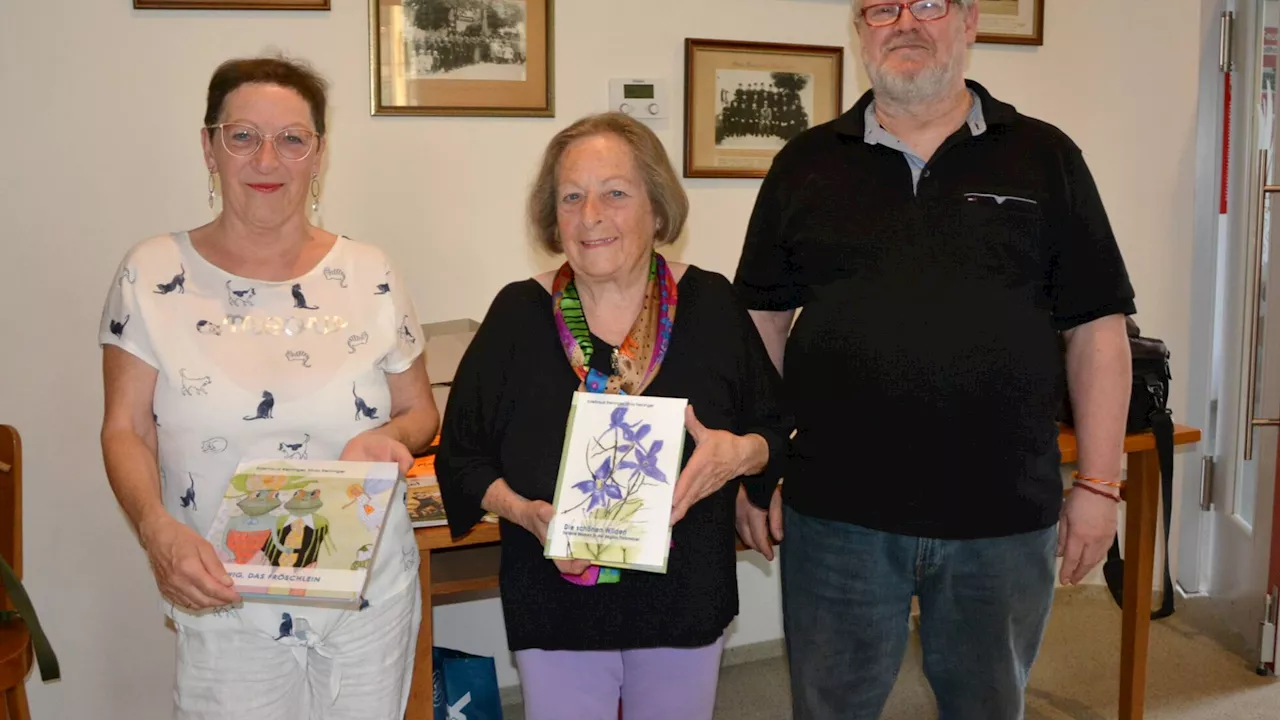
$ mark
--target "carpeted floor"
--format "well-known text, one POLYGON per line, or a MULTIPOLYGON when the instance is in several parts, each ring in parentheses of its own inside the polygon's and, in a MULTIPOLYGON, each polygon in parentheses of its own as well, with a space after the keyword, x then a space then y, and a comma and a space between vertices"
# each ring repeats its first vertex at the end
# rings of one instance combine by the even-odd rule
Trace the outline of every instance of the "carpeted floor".
MULTIPOLYGON (((1152 623, 1146 717, 1150 720, 1277 720, 1280 716, 1280 680, 1256 676, 1252 663, 1239 653, 1241 644, 1191 601, 1181 601, 1175 616, 1152 623)), ((1109 720, 1117 717, 1120 613, 1103 587, 1083 587, 1059 591, 1040 656, 1034 668, 1027 697, 1027 720, 1109 720)), ((725 667, 721 675, 715 720, 790 720, 786 662, 779 656, 725 667)), ((930 689, 920 669, 920 649, 913 636, 900 676, 881 720, 931 720, 937 718, 930 689)), ((505 708, 505 720, 524 720, 519 705, 505 708)))

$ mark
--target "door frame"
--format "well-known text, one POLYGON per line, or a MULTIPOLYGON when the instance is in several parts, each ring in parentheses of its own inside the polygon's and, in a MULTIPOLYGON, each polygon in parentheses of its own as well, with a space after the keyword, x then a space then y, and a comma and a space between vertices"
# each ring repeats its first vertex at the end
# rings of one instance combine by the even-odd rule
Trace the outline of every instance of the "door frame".
MULTIPOLYGON (((1221 233, 1226 229, 1219 211, 1223 185, 1223 138, 1222 119, 1227 79, 1220 66, 1221 14, 1235 6, 1234 0, 1206 0, 1201 3, 1201 42, 1195 162, 1193 240, 1190 284, 1191 296, 1205 301, 1191 303, 1187 356, 1184 366, 1187 372, 1185 423, 1204 429, 1202 441, 1181 465, 1183 482, 1178 497, 1176 544, 1171 562, 1171 573, 1178 591, 1186 597, 1203 593, 1208 586, 1211 557, 1211 532, 1202 503, 1202 460, 1216 455, 1218 418, 1211 404, 1213 393, 1213 363, 1216 315, 1219 309, 1216 282, 1221 233)), ((1228 202, 1232 207, 1245 200, 1238 182, 1228 182, 1228 202)), ((1232 124, 1248 133, 1237 113, 1232 124)), ((1232 167, 1230 177, 1240 177, 1239 169, 1232 167)), ((1233 71, 1230 80, 1235 83, 1239 76, 1233 71)))

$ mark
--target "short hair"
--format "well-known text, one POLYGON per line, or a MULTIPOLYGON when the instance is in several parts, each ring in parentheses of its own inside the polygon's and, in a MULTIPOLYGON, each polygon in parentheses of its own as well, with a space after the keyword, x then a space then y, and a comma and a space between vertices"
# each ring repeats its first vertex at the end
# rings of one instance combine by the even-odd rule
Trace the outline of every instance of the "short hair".
POLYGON ((326 127, 325 121, 327 81, 306 63, 281 57, 233 58, 224 62, 215 70, 209 82, 204 123, 206 128, 217 124, 227 97, 234 91, 245 84, 270 84, 290 89, 298 93, 308 104, 317 135, 324 136, 326 127))
POLYGON ((528 211, 535 243, 553 256, 564 251, 558 231, 558 177, 560 162, 569 146, 581 139, 610 133, 623 140, 631 152, 653 211, 658 229, 654 239, 656 247, 672 243, 679 237, 688 216, 689 201, 662 143, 652 130, 640 121, 620 112, 609 112, 584 117, 556 134, 545 149, 541 166, 530 193, 528 211))

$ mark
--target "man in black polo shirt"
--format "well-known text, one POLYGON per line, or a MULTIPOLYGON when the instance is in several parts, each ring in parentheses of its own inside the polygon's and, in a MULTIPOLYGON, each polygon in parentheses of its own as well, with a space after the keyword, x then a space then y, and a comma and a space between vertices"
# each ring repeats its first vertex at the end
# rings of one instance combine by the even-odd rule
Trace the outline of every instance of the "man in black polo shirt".
MULTIPOLYGON (((904 655, 911 595, 918 595, 925 671, 944 719, 1009 720, 1022 717, 1026 679, 1040 644, 1054 589, 1056 557, 1062 557, 1061 583, 1076 583, 1102 559, 1114 535, 1131 367, 1123 317, 1135 311, 1133 290, 1096 187, 1078 147, 1057 128, 1018 113, 963 76, 966 48, 975 40, 978 12, 976 0, 920 0, 900 3, 854 0, 855 21, 872 90, 841 118, 802 133, 779 153, 759 192, 735 279, 780 370, 798 423, 788 473, 770 519, 785 529, 782 563, 784 616, 796 720, 878 718, 904 655), (1079 438, 1079 481, 1064 503, 1055 417, 1068 384, 1079 438)), ((759 513, 747 540, 771 556, 759 513)))

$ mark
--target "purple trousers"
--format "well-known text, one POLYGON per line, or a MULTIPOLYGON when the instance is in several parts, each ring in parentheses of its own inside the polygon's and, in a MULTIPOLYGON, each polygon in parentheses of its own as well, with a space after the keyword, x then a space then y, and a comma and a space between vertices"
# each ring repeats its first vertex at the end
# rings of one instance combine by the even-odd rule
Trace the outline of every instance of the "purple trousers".
POLYGON ((712 720, 724 639, 723 635, 717 642, 700 648, 665 648, 613 651, 548 651, 535 649, 516 651, 515 660, 521 680, 525 720, 617 720, 620 698, 625 720, 712 720))

